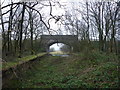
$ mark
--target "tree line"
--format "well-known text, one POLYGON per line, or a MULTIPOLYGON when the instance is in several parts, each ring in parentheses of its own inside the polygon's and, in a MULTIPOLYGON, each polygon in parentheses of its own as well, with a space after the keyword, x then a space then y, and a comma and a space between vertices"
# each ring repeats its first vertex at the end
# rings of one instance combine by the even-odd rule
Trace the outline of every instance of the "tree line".
MULTIPOLYGON (((41 5, 40 9, 38 10, 34 8, 39 3, 37 2, 20 2, 14 3, 11 1, 10 3, 4 6, 1 6, 0 4, 0 13, 1 19, 0 17, 1 22, 0 24, 2 28, 1 27, 2 31, 2 49, 3 57, 11 55, 18 55, 16 56, 21 57, 24 52, 29 51, 32 53, 30 54, 35 54, 35 51, 39 49, 36 48, 40 48, 40 40, 37 39, 40 39, 40 35, 42 35, 45 29, 46 31, 46 28, 49 32, 50 27, 48 22, 48 26, 43 19, 43 15, 38 11, 43 8, 43 6, 47 6, 47 5, 45 5, 39 4, 40 5, 41 5), (6 18, 7 16, 7 20, 6 18), (6 9, 8 10, 5 10, 6 9), (3 11, 5 12, 2 12, 3 11)), ((50 14, 52 18, 53 17, 51 13, 53 12, 51 10, 50 14)), ((48 7, 49 6, 51 5, 50 1, 48 5, 48 7)))
MULTIPOLYGON (((72 5, 71 9, 69 10, 65 8, 65 5, 63 5, 58 2, 49 1, 45 4, 41 2, 19 2, 15 3, 11 1, 10 3, 2 7, 0 3, 0 24, 2 32, 2 50, 3 56, 16 55, 20 58, 24 52, 28 51, 32 54, 36 54, 34 53, 37 52, 38 48, 39 48, 43 49, 40 47, 40 36, 44 33, 42 32, 47 32, 52 35, 51 31, 53 31, 57 33, 60 32, 61 34, 61 29, 63 25, 64 27, 66 32, 68 32, 73 35, 78 35, 80 42, 83 41, 87 41, 88 45, 91 41, 95 41, 98 43, 98 47, 100 51, 109 52, 115 52, 117 55, 119 51, 119 42, 120 36, 119 38, 120 30, 120 2, 91 2, 77 3, 78 7, 73 7, 77 4, 72 5), (53 12, 53 7, 55 7, 57 2, 57 5, 59 5, 59 8, 64 8, 65 14, 63 15, 55 16, 53 12), (54 19, 56 23, 60 22, 60 26, 59 30, 55 30, 51 29, 50 20, 54 19), (49 7, 48 16, 49 14, 49 18, 47 21, 43 14, 41 14, 41 11, 43 7, 49 7), (38 10, 37 8, 38 4, 40 6, 38 10), (4 9, 8 9, 4 11, 3 12, 4 9)), ((80 47, 77 43, 76 48, 80 47)))
POLYGON ((71 31, 71 34, 77 34, 81 41, 82 40, 86 40, 89 45, 90 41, 97 41, 99 45, 98 44, 99 48, 100 51, 109 52, 113 52, 117 54, 118 54, 119 50, 120 31, 120 2, 86 2, 84 3, 79 3, 77 8, 76 8, 74 3, 71 5, 73 6, 71 11, 68 11, 66 10, 65 24, 66 25, 65 28, 71 31), (81 16, 80 20, 79 18, 79 13, 81 16), (73 13, 70 12, 73 11, 73 13), (82 9, 81 7, 82 5, 82 9))

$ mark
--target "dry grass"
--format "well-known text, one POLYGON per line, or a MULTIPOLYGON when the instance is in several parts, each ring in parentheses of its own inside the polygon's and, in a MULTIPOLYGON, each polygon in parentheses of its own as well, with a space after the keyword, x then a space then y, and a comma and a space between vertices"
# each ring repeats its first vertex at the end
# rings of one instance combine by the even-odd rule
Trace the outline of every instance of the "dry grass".
POLYGON ((62 55, 63 54, 69 54, 69 52, 64 52, 60 51, 56 51, 54 52, 50 52, 50 54, 54 54, 54 55, 58 54, 62 55))

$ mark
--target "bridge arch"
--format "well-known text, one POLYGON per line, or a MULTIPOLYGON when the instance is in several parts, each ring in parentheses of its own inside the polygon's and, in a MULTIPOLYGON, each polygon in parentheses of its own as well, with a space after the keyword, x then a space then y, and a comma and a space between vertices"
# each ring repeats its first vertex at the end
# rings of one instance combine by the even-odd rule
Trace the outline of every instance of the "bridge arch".
POLYGON ((53 44, 57 43, 61 43, 71 46, 69 47, 73 47, 74 50, 74 44, 78 42, 78 39, 77 35, 42 35, 41 38, 41 43, 44 49, 44 51, 50 52, 49 51, 49 47, 53 44))
POLYGON ((45 50, 49 52, 50 46, 54 45, 55 44, 60 44, 67 45, 70 49, 71 52, 73 48, 74 47, 68 44, 69 43, 61 42, 53 42, 49 44, 48 43, 47 50, 45 50))

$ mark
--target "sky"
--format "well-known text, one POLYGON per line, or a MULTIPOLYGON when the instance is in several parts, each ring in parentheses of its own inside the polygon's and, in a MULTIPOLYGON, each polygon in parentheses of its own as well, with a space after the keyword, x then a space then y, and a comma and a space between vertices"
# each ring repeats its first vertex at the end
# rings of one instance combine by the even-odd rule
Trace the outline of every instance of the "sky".
MULTIPOLYGON (((64 7, 60 7, 59 4, 56 3, 56 6, 54 7, 52 7, 52 14, 55 16, 60 16, 65 14, 65 11, 64 7)), ((76 3, 81 2, 84 0, 51 0, 54 1, 59 1, 60 3, 60 4, 65 5, 66 4, 65 8, 68 8, 70 10, 72 6, 70 6, 72 5, 68 3, 72 2, 76 3)), ((44 14, 44 17, 42 18, 46 19, 47 22, 50 17, 48 17, 49 11, 50 11, 50 7, 46 6, 48 7, 44 7, 41 11, 40 9, 40 13, 44 14)), ((59 20, 56 24, 54 19, 51 19, 50 22, 51 29, 58 30, 60 27, 60 22, 59 20)), ((5 0, 1 0, 2 7, 3 6, 4 6, 10 2, 11 0, 5 0)), ((38 0, 40 3, 47 4, 49 5, 49 1, 48 3, 49 0, 38 0), (47 3, 45 2, 47 1, 47 3)), ((12 0, 13 1, 13 2, 24 1, 37 1, 35 0, 12 0)), ((68 33, 66 31, 65 33, 64 27, 62 24, 61 29, 63 29, 62 33, 63 32, 62 34, 68 33)), ((6 9, 2 10, 2 12, 6 12, 4 11, 8 10, 8 8, 4 8, 6 9)), ((41 6, 38 5, 34 8, 38 8, 41 6)), ((45 34, 47 34, 46 32, 45 34)))
POLYGON ((52 45, 48 48, 54 48, 56 50, 54 51, 59 51, 60 49, 64 44, 62 43, 57 43, 52 45))

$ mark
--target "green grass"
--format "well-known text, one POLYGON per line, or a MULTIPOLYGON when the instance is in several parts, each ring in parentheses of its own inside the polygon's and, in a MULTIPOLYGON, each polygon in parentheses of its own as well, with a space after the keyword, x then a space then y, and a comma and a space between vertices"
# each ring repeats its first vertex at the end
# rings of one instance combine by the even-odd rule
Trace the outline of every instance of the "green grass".
POLYGON ((22 80, 16 79, 9 81, 8 87, 12 87, 29 88, 117 88, 118 86, 118 75, 117 68, 118 64, 117 60, 118 60, 117 56, 113 54, 106 55, 105 53, 95 52, 91 52, 93 53, 88 53, 87 55, 82 53, 81 54, 77 53, 72 55, 68 57, 60 57, 54 56, 56 57, 50 56, 46 57, 36 63, 35 66, 32 67, 32 69, 25 71, 21 72, 21 73, 25 73, 20 76, 20 78, 22 78, 22 80))
POLYGON ((28 61, 38 57, 39 56, 41 56, 47 53, 40 53, 36 55, 31 55, 24 57, 20 58, 16 58, 16 60, 12 61, 4 62, 2 65, 2 69, 7 69, 11 67, 13 67, 19 64, 21 64, 28 61))

